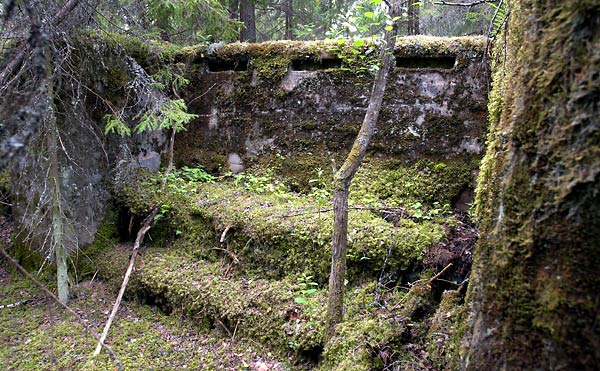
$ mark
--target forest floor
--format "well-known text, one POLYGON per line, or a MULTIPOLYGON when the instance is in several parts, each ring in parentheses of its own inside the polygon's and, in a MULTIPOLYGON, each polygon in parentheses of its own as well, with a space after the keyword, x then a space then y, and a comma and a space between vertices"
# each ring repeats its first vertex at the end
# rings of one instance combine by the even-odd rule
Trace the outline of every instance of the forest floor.
MULTIPOLYGON (((250 340, 238 340, 217 329, 209 331, 197 328, 189 321, 177 316, 167 316, 155 307, 124 300, 106 342, 112 346, 125 370, 179 370, 183 369, 275 371, 291 369, 289 360, 277 358, 261 345, 250 340)), ((83 326, 66 313, 26 279, 0 265, 0 349, 0 370, 116 370, 115 365, 105 351, 95 359, 91 357, 95 344, 94 338, 84 330, 83 326), (9 308, 8 304, 22 303, 9 308)), ((76 296, 69 305, 100 333, 116 295, 105 283, 88 281, 79 285, 76 296)))
MULTIPOLYGON (((138 258, 128 291, 106 340, 126 370, 236 370, 259 371, 301 370, 381 370, 426 371, 447 369, 448 356, 458 344, 453 337, 462 322, 463 284, 470 268, 472 249, 477 238, 476 230, 459 215, 439 206, 414 210, 412 215, 400 206, 400 215, 352 209, 354 227, 349 235, 359 241, 349 261, 354 280, 347 285, 346 319, 338 328, 340 335, 323 347, 321 335, 326 305, 326 271, 321 263, 331 234, 332 214, 314 211, 315 195, 257 191, 256 176, 234 181, 196 184, 180 175, 160 200, 152 190, 157 180, 142 180, 129 186, 129 210, 146 210, 146 204, 167 205, 153 231, 152 241, 138 258), (386 284, 386 280, 404 264, 415 270, 386 284)), ((0 260, 0 370, 116 370, 116 364, 104 350, 99 357, 91 358, 96 342, 83 326, 49 299, 31 282, 0 260)), ((110 312, 131 253, 131 241, 124 241, 118 229, 118 218, 108 218, 98 233, 91 269, 74 272, 69 306, 100 334, 110 312)), ((12 227, 0 216, 0 244, 11 246, 12 227)), ((53 270, 47 268, 35 276, 52 290, 56 287, 53 270)))

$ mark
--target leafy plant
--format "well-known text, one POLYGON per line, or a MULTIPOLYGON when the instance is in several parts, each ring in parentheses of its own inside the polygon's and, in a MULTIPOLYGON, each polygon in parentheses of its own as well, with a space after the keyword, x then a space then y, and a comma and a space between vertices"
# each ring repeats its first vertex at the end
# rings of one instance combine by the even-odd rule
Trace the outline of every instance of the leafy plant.
POLYGON ((324 170, 321 168, 316 168, 316 177, 309 180, 309 184, 311 184, 311 191, 310 195, 315 198, 317 202, 321 207, 325 205, 329 202, 331 198, 330 183, 331 183, 329 177, 324 177, 324 170))
POLYGON ((261 175, 257 175, 248 173, 246 174, 239 174, 234 177, 234 184, 246 190, 260 194, 265 193, 284 194, 287 190, 285 185, 281 182, 272 178, 271 174, 261 175))
POLYGON ((431 220, 433 218, 446 216, 452 214, 451 206, 447 203, 443 205, 436 201, 432 203, 433 208, 426 210, 424 206, 421 202, 416 202, 410 205, 409 209, 411 212, 413 217, 417 219, 427 220, 431 220))
MULTIPOLYGON (((178 91, 183 87, 189 85, 190 80, 186 78, 181 74, 173 70, 176 68, 166 67, 159 70, 156 74, 152 75, 154 82, 153 86, 161 90, 166 91, 170 89, 168 88, 178 91)), ((183 69, 183 67, 177 65, 178 69, 183 69)))
POLYGON ((208 173, 201 167, 191 168, 184 165, 181 169, 181 176, 191 182, 204 183, 214 183, 215 179, 212 175, 208 173))
POLYGON ((495 37, 501 30, 506 21, 508 16, 508 12, 504 1, 501 1, 498 5, 491 3, 486 3, 496 11, 491 21, 489 33, 488 37, 495 37))
MULTIPOLYGON (((298 293, 294 300, 295 303, 304 306, 306 309, 306 313, 310 316, 316 308, 315 306, 310 304, 309 299, 310 297, 314 296, 317 291, 318 287, 317 283, 313 281, 313 276, 303 273, 298 279, 298 293)), ((309 322, 307 325, 311 325, 313 323, 309 322)))

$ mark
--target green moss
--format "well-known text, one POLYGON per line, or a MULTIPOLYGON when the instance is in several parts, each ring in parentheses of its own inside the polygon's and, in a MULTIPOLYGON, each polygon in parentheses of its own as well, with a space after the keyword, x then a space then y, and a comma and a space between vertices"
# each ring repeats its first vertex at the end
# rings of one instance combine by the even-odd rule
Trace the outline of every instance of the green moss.
POLYGON ((467 331, 465 354, 473 368, 486 369, 491 359, 515 369, 566 367, 572 369, 593 368, 600 354, 591 344, 598 342, 598 335, 586 332, 597 320, 598 302, 588 299, 598 285, 597 271, 600 216, 598 207, 598 174, 599 162, 600 145, 593 120, 582 118, 598 116, 597 97, 598 55, 597 51, 598 29, 592 15, 599 6, 590 2, 563 2, 558 5, 548 1, 536 2, 524 0, 512 3, 508 30, 497 45, 494 69, 494 88, 490 96, 490 128, 487 153, 482 162, 476 198, 476 212, 480 226, 480 241, 476 251, 468 301, 473 307, 467 331), (493 336, 485 335, 488 328, 497 328, 493 336))
POLYGON ((462 190, 473 186, 473 171, 478 167, 478 161, 475 157, 470 159, 455 159, 437 162, 429 160, 420 160, 413 164, 406 164, 395 161, 385 161, 373 159, 367 162, 359 169, 351 186, 350 200, 356 203, 383 202, 388 206, 403 206, 407 207, 415 203, 422 203, 428 208, 433 206, 435 202, 441 205, 447 204, 451 205, 458 197, 462 190))
POLYGON ((408 292, 394 290, 384 293, 380 293, 380 300, 386 304, 382 306, 372 304, 374 300, 375 282, 353 290, 347 294, 348 300, 348 309, 345 321, 336 327, 337 334, 326 346, 323 353, 323 359, 318 369, 323 371, 328 370, 362 370, 385 369, 405 362, 412 363, 416 356, 405 346, 407 342, 412 343, 413 347, 420 341, 417 337, 427 330, 429 317, 433 312, 436 306, 432 293, 427 281, 430 273, 425 273, 420 281, 416 282, 408 292), (413 336, 417 339, 408 339, 413 336))
MULTIPOLYGON (((180 230, 188 241, 200 241, 189 233, 193 231, 199 232, 203 238, 213 236, 212 244, 220 243, 213 237, 221 236, 226 229, 227 246, 240 260, 240 267, 247 272, 275 277, 302 272, 315 276, 317 282, 326 282, 327 276, 333 223, 331 210, 320 212, 322 206, 312 195, 304 196, 286 192, 276 187, 270 194, 267 187, 251 188, 254 192, 247 191, 234 182, 194 185, 190 188, 162 194, 155 192, 151 183, 142 181, 128 185, 120 196, 133 213, 144 215, 151 204, 164 205, 166 221, 180 230), (207 232, 207 224, 212 232, 207 232)), ((350 210, 348 263, 352 278, 377 275, 387 257, 387 268, 393 270, 405 270, 418 264, 424 251, 444 237, 440 224, 425 220, 419 222, 404 220, 394 225, 367 210, 350 210)), ((209 256, 200 245, 194 253, 200 256, 209 256)), ((183 245, 191 247, 195 244, 187 242, 183 245)), ((250 181, 260 179, 249 177, 250 181)))
MULTIPOLYGON (((270 363, 276 363, 284 367, 290 367, 287 357, 277 360, 270 350, 254 341, 241 338, 237 333, 234 342, 230 335, 213 330, 203 330, 193 325, 193 321, 181 321, 178 316, 169 316, 147 306, 124 301, 107 339, 107 343, 112 347, 122 364, 124 370, 153 369, 170 370, 179 369, 184 365, 191 369, 238 369, 243 363, 253 367, 258 359, 270 363)), ((67 315, 60 315, 61 311, 56 305, 33 299, 28 303, 12 308, 4 308, 0 311, 2 348, 0 346, 0 366, 4 370, 16 371, 53 370, 86 370, 111 371, 115 369, 115 363, 110 359, 105 350, 97 357, 91 358, 96 342, 78 323, 67 315)), ((114 297, 101 283, 88 283, 80 287, 78 297, 71 301, 70 306, 92 323, 101 323, 106 319, 104 314, 110 310, 114 297)), ((9 279, 4 275, 0 287, 0 306, 41 295, 28 281, 20 278, 9 279)), ((301 363, 294 369, 305 369, 301 363)))
POLYGON ((235 330, 238 336, 250 338, 284 351, 293 350, 298 352, 318 347, 322 340, 321 331, 324 303, 324 292, 318 292, 310 296, 308 303, 304 306, 294 303, 294 297, 298 294, 293 283, 286 279, 274 281, 262 279, 237 278, 227 275, 231 268, 222 262, 211 263, 189 256, 161 250, 149 250, 144 257, 144 265, 133 278, 131 291, 154 302, 167 312, 177 310, 209 326, 215 326, 226 332, 235 330))
POLYGON ((101 34, 89 31, 82 31, 78 41, 85 44, 105 45, 115 53, 119 53, 122 49, 144 67, 150 67, 158 63, 170 63, 174 62, 176 57, 181 51, 181 47, 167 42, 156 40, 145 40, 134 36, 117 33, 105 32, 101 34))
POLYGON ((99 256, 113 248, 119 237, 118 226, 118 215, 112 205, 106 208, 106 213, 102 222, 99 226, 93 242, 89 245, 82 248, 74 253, 70 257, 79 279, 83 279, 94 274, 97 270, 97 264, 99 256))
POLYGON ((457 291, 447 291, 443 293, 441 301, 431 321, 427 336, 427 347, 434 369, 445 370, 459 370, 459 354, 461 342, 464 333, 465 311, 466 309, 463 302, 464 298, 463 294, 457 291))
POLYGON ((26 270, 31 272, 38 270, 42 266, 43 260, 43 256, 38 252, 33 250, 31 246, 26 242, 23 241, 19 238, 15 238, 12 245, 9 250, 13 258, 17 260, 26 270))
POLYGON ((323 354, 323 360, 318 370, 345 371, 365 371, 382 368, 383 362, 376 355, 386 347, 398 340, 406 328, 401 319, 393 316, 383 316, 372 314, 366 314, 350 321, 344 322, 337 327, 337 335, 327 345, 323 354))

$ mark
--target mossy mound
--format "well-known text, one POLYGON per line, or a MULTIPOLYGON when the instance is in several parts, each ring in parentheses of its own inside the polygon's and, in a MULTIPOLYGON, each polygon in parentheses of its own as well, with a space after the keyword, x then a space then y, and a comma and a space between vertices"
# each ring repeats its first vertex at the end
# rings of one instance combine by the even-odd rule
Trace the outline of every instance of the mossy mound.
MULTIPOLYGON (((277 357, 269 348, 251 340, 232 336, 216 329, 207 329, 195 325, 193 321, 181 321, 178 316, 169 316, 154 308, 137 303, 124 301, 107 339, 125 370, 250 370, 265 365, 271 370, 283 371, 292 368, 289 358, 277 357)), ((4 325, 0 328, 0 367, 6 371, 63 370, 80 370, 113 371, 117 367, 105 350, 96 358, 90 357, 97 342, 83 329, 82 325, 66 314, 56 304, 47 301, 31 283, 17 276, 10 277, 0 268, 0 306, 27 300, 29 302, 13 307, 7 307, 0 309, 0 319, 4 325)), ((101 328, 115 296, 101 283, 87 282, 78 286, 70 306, 87 320, 93 327, 101 328)), ((295 370, 304 370, 308 368, 306 364, 296 361, 292 364, 295 370)))
MULTIPOLYGON (((205 245, 216 246, 239 259, 240 270, 266 277, 275 278, 302 273, 313 276, 317 282, 324 283, 328 275, 333 216, 327 200, 320 199, 314 195, 301 195, 288 192, 276 182, 265 182, 261 177, 249 176, 214 183, 192 184, 183 182, 171 184, 167 192, 157 193, 158 179, 152 181, 147 175, 123 188, 121 198, 134 214, 144 215, 151 205, 161 205, 165 219, 163 226, 170 223, 177 233, 184 236, 184 244, 199 257, 208 258, 215 255, 213 250, 207 249, 205 245)), ((350 211, 348 262, 351 280, 376 277, 384 267, 387 271, 398 273, 411 269, 419 264, 425 251, 441 240, 444 234, 441 225, 433 220, 401 218, 394 223, 388 221, 371 211, 371 207, 355 206, 350 211)))
MULTIPOLYGON (((420 352, 423 346, 421 337, 428 331, 428 320, 435 310, 436 304, 427 280, 423 278, 415 283, 408 292, 392 290, 380 296, 380 304, 361 311, 351 316, 337 327, 337 335, 324 347, 323 360, 319 366, 319 370, 352 371, 365 371, 377 369, 410 370, 422 370, 414 364, 426 362, 427 356, 420 352)), ((374 289, 366 287, 372 303, 374 300, 374 289)), ((357 300, 351 300, 350 305, 357 305, 357 300)))
MULTIPOLYGON (((325 293, 321 290, 316 290, 299 303, 295 303, 295 298, 301 295, 299 284, 288 279, 274 280, 232 276, 232 266, 222 262, 210 262, 170 250, 152 249, 147 251, 129 286, 129 294, 134 294, 159 307, 166 313, 177 312, 192 318, 194 322, 207 329, 216 328, 230 336, 253 339, 278 349, 297 352, 308 351, 319 347, 322 341, 321 329, 324 316, 325 293)), ((119 277, 123 274, 121 269, 115 270, 115 264, 104 265, 102 276, 119 277)), ((123 255, 119 251, 109 253, 104 257, 107 262, 123 261, 123 255)), ((113 286, 117 286, 119 280, 113 280, 113 286)))

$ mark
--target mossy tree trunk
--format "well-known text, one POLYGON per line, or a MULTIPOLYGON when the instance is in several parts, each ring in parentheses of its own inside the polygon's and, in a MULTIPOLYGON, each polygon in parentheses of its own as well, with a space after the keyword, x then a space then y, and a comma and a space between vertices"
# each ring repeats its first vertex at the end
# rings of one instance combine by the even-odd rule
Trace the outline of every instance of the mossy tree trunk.
MULTIPOLYGON (((352 179, 360 166, 365 155, 371 138, 374 132, 383 100, 390 69, 394 60, 394 50, 396 30, 395 25, 392 30, 386 31, 380 59, 381 63, 374 82, 368 107, 362 124, 351 150, 340 169, 335 173, 333 181, 333 191, 334 224, 332 240, 332 257, 328 291, 328 306, 324 338, 327 343, 335 334, 335 326, 343 320, 343 297, 346 268, 347 239, 348 225, 348 201, 349 187, 352 179)), ((392 19, 398 12, 398 1, 394 1, 390 13, 392 19)))
POLYGON ((596 0, 565 1, 551 0, 514 0, 509 2, 510 18, 504 35, 500 37, 495 65, 494 88, 490 96, 490 129, 487 152, 482 164, 476 200, 480 229, 480 241, 476 250, 467 302, 470 315, 467 322, 461 357, 462 367, 467 370, 593 370, 600 364, 600 302, 598 292, 600 285, 600 119, 600 3, 596 0))

